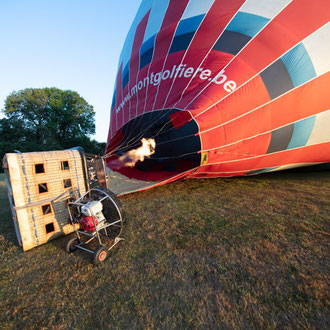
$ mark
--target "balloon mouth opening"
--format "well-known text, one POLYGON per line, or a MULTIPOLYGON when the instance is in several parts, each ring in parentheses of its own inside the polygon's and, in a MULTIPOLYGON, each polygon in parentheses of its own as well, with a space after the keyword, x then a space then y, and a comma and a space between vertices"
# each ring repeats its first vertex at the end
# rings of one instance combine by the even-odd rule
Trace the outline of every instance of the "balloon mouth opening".
POLYGON ((161 111, 155 111, 147 113, 131 120, 122 127, 111 140, 107 147, 107 151, 110 155, 107 159, 107 166, 113 171, 118 172, 131 179, 147 181, 163 181, 199 166, 201 161, 201 144, 197 124, 188 111, 183 111, 176 109, 166 109, 161 111))

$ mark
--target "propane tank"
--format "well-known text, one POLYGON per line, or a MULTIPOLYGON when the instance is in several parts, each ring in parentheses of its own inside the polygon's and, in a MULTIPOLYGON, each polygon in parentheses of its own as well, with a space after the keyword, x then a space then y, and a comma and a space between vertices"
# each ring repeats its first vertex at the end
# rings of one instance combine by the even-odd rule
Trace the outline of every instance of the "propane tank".
MULTIPOLYGON (((82 216, 80 223, 82 230, 86 231, 91 232, 95 231, 96 227, 94 225, 93 217, 91 216, 82 216)), ((98 223, 97 218, 95 216, 95 224, 97 227, 98 223)))

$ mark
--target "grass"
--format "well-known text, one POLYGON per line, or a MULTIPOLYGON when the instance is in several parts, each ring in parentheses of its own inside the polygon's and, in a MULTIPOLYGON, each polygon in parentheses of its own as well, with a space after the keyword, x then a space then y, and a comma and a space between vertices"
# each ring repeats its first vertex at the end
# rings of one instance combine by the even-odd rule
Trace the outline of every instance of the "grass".
POLYGON ((126 213, 125 240, 112 250, 109 259, 101 266, 93 266, 83 251, 67 254, 63 248, 68 237, 58 239, 25 253, 17 245, 2 176, 0 176, 0 328, 53 328, 62 329, 117 328, 121 329, 142 328, 178 329, 187 328, 278 328, 329 329, 329 290, 330 172, 284 172, 245 178, 190 180, 176 183, 121 197, 126 213))

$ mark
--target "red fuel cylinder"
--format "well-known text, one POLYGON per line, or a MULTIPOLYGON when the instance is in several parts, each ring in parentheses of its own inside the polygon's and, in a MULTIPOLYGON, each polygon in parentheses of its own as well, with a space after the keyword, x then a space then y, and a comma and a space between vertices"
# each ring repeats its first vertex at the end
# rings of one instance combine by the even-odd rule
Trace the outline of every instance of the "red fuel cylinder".
MULTIPOLYGON (((80 222, 81 226, 84 231, 88 231, 92 232, 96 229, 94 225, 93 217, 89 216, 83 216, 80 222)), ((95 217, 95 225, 99 224, 98 223, 97 219, 95 217)))

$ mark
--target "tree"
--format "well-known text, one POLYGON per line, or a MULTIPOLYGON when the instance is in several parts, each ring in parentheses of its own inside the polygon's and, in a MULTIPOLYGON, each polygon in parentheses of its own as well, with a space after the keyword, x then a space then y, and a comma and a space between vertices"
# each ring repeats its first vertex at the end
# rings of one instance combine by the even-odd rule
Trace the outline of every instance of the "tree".
POLYGON ((0 120, 0 156, 3 157, 4 153, 11 152, 15 149, 22 151, 35 151, 64 149, 76 146, 85 147, 87 152, 94 153, 100 153, 100 148, 104 146, 88 137, 95 132, 95 126, 94 119, 95 113, 92 106, 87 103, 78 93, 70 90, 62 90, 55 88, 50 88, 36 89, 30 88, 13 92, 7 97, 3 111, 6 117, 0 120))

